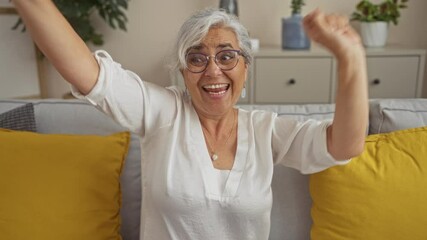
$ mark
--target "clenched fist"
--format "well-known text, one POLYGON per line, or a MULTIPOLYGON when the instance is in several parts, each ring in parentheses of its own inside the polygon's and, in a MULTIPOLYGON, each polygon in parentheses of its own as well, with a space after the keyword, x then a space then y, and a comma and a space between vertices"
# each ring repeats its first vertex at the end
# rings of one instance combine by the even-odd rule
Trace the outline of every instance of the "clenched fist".
POLYGON ((318 9, 316 9, 305 17, 303 21, 304 27, 306 32, 311 39, 328 49, 339 59, 343 59, 355 51, 364 52, 363 46, 359 35, 349 24, 349 19, 345 16, 334 14, 326 14, 318 9))

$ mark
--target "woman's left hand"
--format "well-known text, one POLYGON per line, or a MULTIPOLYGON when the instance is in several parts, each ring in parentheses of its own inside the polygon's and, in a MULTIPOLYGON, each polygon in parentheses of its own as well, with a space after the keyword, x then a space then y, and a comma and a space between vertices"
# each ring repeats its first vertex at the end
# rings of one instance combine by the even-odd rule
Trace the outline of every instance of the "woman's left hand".
POLYGON ((345 16, 334 14, 326 14, 318 9, 316 9, 304 18, 303 22, 305 30, 309 37, 314 41, 325 47, 329 50, 339 59, 346 56, 346 54, 355 50, 363 51, 363 48, 360 37, 356 31, 349 25, 349 19, 345 16))
POLYGON ((348 159, 358 155, 364 150, 365 134, 368 122, 368 107, 367 76, 365 52, 359 36, 355 30, 349 25, 349 21, 347 17, 334 14, 327 15, 317 9, 304 18, 304 26, 307 33, 313 40, 328 49, 337 59, 337 66, 338 78, 337 91, 335 101, 336 104, 334 118, 332 125, 328 127, 327 136, 327 142, 328 152, 336 159, 348 159))

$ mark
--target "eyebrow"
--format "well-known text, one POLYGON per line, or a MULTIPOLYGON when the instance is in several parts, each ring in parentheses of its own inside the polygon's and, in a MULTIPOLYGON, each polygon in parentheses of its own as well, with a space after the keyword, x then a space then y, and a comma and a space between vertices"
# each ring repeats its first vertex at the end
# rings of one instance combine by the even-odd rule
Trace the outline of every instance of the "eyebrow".
MULTIPOLYGON (((234 47, 229 43, 223 43, 221 44, 220 44, 215 48, 219 49, 217 48, 221 49, 229 47, 232 48, 234 47)), ((191 51, 191 49, 196 50, 200 50, 206 47, 204 44, 198 44, 200 45, 196 45, 190 48, 191 51)))
POLYGON ((217 49, 218 48, 222 48, 221 49, 229 47, 232 48, 234 47, 229 43, 226 43, 218 45, 217 49))

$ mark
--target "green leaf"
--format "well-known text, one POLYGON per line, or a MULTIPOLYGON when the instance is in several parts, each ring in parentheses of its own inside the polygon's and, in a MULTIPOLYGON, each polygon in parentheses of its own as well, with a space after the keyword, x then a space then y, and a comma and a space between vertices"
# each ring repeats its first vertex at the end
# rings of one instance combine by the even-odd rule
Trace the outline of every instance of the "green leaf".
POLYGON ((351 20, 356 20, 365 22, 384 21, 388 22, 392 22, 397 25, 397 21, 400 16, 400 12, 399 9, 403 9, 408 7, 404 4, 410 0, 385 0, 382 2, 377 4, 373 4, 370 0, 362 0, 356 4, 356 10, 351 16, 351 20))
POLYGON ((123 31, 127 31, 125 22, 119 19, 117 19, 118 24, 120 29, 125 30, 123 31))
MULTIPOLYGON (((11 29, 14 30, 16 30, 19 26, 23 25, 23 22, 21 18, 19 18, 15 24, 11 29)), ((23 33, 25 30, 25 26, 21 27, 23 28, 22 31, 23 33)))
POLYGON ((118 5, 121 6, 126 9, 128 8, 128 5, 127 0, 117 0, 118 5))
POLYGON ((111 28, 112 27, 114 29, 116 29, 116 24, 114 23, 114 19, 112 18, 111 17, 108 21, 108 22, 111 28))
MULTIPOLYGON (((102 34, 96 32, 91 20, 91 15, 96 12, 111 28, 116 29, 117 25, 121 30, 126 31, 127 16, 124 11, 128 8, 128 0, 53 0, 54 3, 80 37, 86 42, 91 42, 96 45, 101 45, 104 43, 102 34)), ((25 31, 25 26, 20 17, 11 29, 16 30, 22 26, 22 31, 25 31)))
POLYGON ((99 9, 98 14, 99 12, 99 14, 105 22, 106 19, 106 14, 104 10, 103 9, 99 9))
POLYGON ((99 46, 104 44, 103 37, 102 35, 98 34, 93 34, 91 40, 94 45, 98 45, 99 46))

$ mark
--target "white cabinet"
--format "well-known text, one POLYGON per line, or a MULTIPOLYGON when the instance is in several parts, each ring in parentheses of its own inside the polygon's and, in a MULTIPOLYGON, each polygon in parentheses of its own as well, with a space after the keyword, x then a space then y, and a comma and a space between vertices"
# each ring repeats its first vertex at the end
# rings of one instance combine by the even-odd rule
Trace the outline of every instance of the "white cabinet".
MULTIPOLYGON (((264 49, 255 53, 254 62, 252 68, 252 77, 247 85, 249 94, 247 98, 240 101, 240 103, 268 104, 283 103, 325 103, 334 102, 337 83, 337 62, 330 53, 321 49, 312 49, 308 51, 284 51, 280 49, 264 49)), ((412 98, 421 97, 426 50, 387 47, 389 48, 366 49, 368 71, 369 93, 369 98, 412 98)))
POLYGON ((388 57, 381 57, 369 56, 367 59, 368 71, 369 93, 370 98, 398 98, 417 97, 417 86, 418 72, 419 58, 412 56, 388 57))
POLYGON ((260 58, 256 60, 254 79, 258 79, 254 83, 254 93, 255 102, 260 103, 274 103, 287 102, 291 103, 330 102, 330 90, 332 75, 332 60, 330 57, 312 58, 287 58, 285 57, 276 59, 272 58, 260 58))

